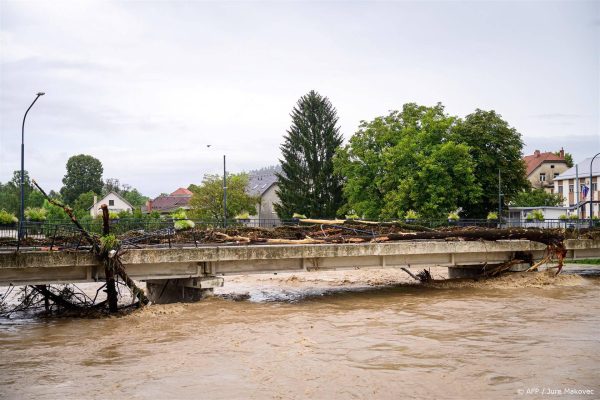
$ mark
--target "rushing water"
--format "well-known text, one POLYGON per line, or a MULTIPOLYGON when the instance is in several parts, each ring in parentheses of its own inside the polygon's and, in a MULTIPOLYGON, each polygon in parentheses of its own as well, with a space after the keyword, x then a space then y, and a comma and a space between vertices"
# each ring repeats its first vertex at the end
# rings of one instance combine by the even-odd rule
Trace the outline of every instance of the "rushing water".
POLYGON ((5 320, 0 326, 0 398, 86 399, 90 398, 247 399, 369 399, 414 399, 575 398, 600 399, 600 278, 566 273, 556 278, 545 273, 514 275, 486 282, 460 281, 427 286, 415 285, 379 286, 394 282, 394 273, 387 271, 361 271, 357 274, 347 273, 316 275, 237 277, 226 281, 225 291, 249 293, 249 300, 233 301, 218 297, 193 304, 156 305, 126 317, 98 319, 5 320), (594 390, 593 394, 564 394, 564 390, 594 390), (548 390, 563 391, 548 395, 548 390))

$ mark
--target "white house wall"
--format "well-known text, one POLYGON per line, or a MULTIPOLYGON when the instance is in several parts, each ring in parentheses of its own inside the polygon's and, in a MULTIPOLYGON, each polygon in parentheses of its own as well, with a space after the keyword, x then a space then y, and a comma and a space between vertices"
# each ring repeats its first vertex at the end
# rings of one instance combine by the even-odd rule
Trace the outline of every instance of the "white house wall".
POLYGON ((123 211, 127 211, 131 212, 132 208, 129 204, 122 200, 120 197, 113 193, 110 193, 102 199, 95 203, 92 207, 90 211, 91 216, 95 217, 97 215, 101 214, 100 206, 103 204, 107 205, 110 212, 118 213, 123 211), (113 201, 113 205, 109 205, 111 200, 113 201))

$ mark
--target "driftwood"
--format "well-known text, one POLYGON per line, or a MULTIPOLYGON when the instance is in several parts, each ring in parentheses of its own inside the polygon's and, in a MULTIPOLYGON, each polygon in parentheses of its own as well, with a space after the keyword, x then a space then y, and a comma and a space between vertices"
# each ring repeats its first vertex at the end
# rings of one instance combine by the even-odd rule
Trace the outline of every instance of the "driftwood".
MULTIPOLYGON (((105 269, 106 287, 107 298, 110 312, 113 313, 118 311, 118 300, 116 288, 115 273, 115 269, 112 262, 104 262, 105 269)), ((110 231, 109 216, 109 212, 108 208, 106 204, 102 204, 101 207, 102 211, 103 223, 103 236, 109 235, 110 231)), ((107 257, 104 254, 103 257, 107 257)))
POLYGON ((327 225, 355 227, 366 226, 392 227, 415 231, 432 231, 432 229, 419 225, 411 224, 399 221, 392 221, 382 222, 363 220, 358 220, 348 219, 344 220, 340 219, 331 220, 313 219, 300 219, 300 223, 310 224, 327 225))
MULTIPOLYGON (((81 233, 84 238, 89 242, 92 247, 92 251, 105 267, 105 269, 112 270, 122 279, 132 292, 135 298, 137 298, 140 306, 148 304, 149 300, 146 296, 143 290, 140 289, 127 274, 118 254, 111 254, 108 252, 101 250, 98 240, 83 228, 73 213, 72 209, 58 201, 49 197, 43 189, 39 186, 35 180, 31 181, 40 191, 45 198, 52 204, 63 209, 81 233)), ((113 311, 113 307, 111 305, 111 312, 113 311)), ((110 297, 108 302, 111 302, 110 297)))
POLYGON ((558 232, 539 229, 530 229, 516 228, 488 230, 476 229, 477 230, 467 228, 449 231, 439 231, 412 233, 390 233, 384 236, 391 240, 399 241, 404 240, 421 240, 425 239, 430 240, 455 238, 465 240, 484 240, 488 241, 507 240, 528 240, 555 246, 562 246, 564 235, 558 232))

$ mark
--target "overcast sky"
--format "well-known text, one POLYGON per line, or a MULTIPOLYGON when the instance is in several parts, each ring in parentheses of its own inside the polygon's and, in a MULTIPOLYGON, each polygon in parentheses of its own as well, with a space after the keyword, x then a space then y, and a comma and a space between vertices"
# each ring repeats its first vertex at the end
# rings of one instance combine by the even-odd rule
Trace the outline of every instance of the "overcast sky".
POLYGON ((478 108, 495 110, 523 134, 526 152, 564 149, 574 155, 576 161, 600 151, 600 60, 600 2, 331 2, 325 3, 237 2, 224 3, 147 1, 125 2, 44 1, 36 2, 0 0, 0 182, 6 182, 19 167, 21 117, 39 90, 46 92, 28 115, 26 126, 26 169, 44 188, 59 190, 69 156, 89 153, 103 162, 105 178, 117 178, 151 196, 201 181, 203 174, 221 172, 223 154, 227 154, 228 170, 235 172, 276 164, 280 155, 279 146, 290 123, 289 113, 299 97, 313 89, 328 97, 338 110, 342 134, 349 139, 361 120, 368 120, 410 102, 432 105, 441 101, 449 114, 464 116, 478 108))

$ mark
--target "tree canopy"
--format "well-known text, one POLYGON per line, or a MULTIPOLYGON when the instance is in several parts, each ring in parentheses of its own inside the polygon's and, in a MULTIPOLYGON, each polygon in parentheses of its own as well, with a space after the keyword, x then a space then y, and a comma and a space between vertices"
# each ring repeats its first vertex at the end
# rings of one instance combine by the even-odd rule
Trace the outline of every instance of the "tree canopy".
POLYGON ((496 210, 498 206, 498 171, 501 175, 501 190, 504 195, 503 201, 509 201, 523 190, 529 187, 529 183, 526 178, 526 171, 522 156, 523 143, 519 132, 508 124, 501 116, 494 111, 486 111, 477 109, 474 113, 467 115, 464 120, 458 119, 452 130, 451 139, 469 146, 469 151, 475 163, 474 171, 477 181, 482 189, 482 195, 478 202, 470 204, 464 206, 463 214, 468 217, 479 218, 484 218, 490 210, 496 210))
POLYGON ((292 123, 281 146, 282 158, 280 160, 282 172, 277 174, 278 182, 277 194, 279 198, 279 203, 275 205, 275 210, 280 218, 286 219, 297 213, 315 217, 335 217, 337 210, 343 204, 342 191, 342 178, 334 172, 333 159, 335 152, 342 143, 343 139, 339 131, 337 112, 327 97, 322 96, 313 90, 299 99, 291 113, 292 123))
MULTIPOLYGON (((13 178, 5 184, 0 183, 0 208, 19 216, 20 206, 20 171, 13 171, 13 178)), ((30 207, 40 207, 43 203, 43 196, 32 186, 28 171, 25 171, 24 176, 24 190, 25 208, 30 207)))
POLYGON ((550 206, 560 206, 563 202, 563 197, 559 194, 554 194, 546 192, 544 189, 531 189, 529 190, 525 190, 518 193, 514 196, 510 203, 511 206, 520 207, 550 206))
POLYGON ((81 194, 91 191, 95 193, 100 194, 103 188, 102 176, 103 170, 102 163, 97 159, 89 155, 80 154, 69 158, 66 165, 67 172, 62 181, 64 185, 61 190, 61 194, 65 202, 72 205, 81 194))
MULTIPOLYGON (((564 158, 568 167, 570 168, 574 166, 574 164, 573 157, 571 153, 566 153, 565 151, 564 156, 564 158)), ((560 156, 561 152, 562 151, 557 151, 553 154, 560 156)))
MULTIPOLYGON (((213 220, 219 223, 223 223, 223 177, 218 175, 211 175, 207 174, 200 185, 190 185, 189 189, 194 193, 189 204, 191 208, 190 213, 190 217, 206 220, 213 220)), ((227 215, 228 219, 233 218, 237 215, 247 213, 250 215, 256 215, 256 209, 259 199, 246 193, 246 188, 248 184, 248 175, 243 173, 238 174, 228 174, 226 182, 227 190, 227 215)))
POLYGON ((128 184, 121 184, 119 179, 115 178, 107 178, 104 183, 102 194, 103 196, 111 192, 111 191, 119 194, 126 200, 135 208, 142 207, 140 206, 144 205, 149 198, 141 193, 135 188, 128 184))
POLYGON ((337 153, 335 161, 336 172, 345 177, 344 194, 347 201, 344 212, 353 211, 363 218, 382 219, 403 217, 408 210, 414 210, 427 219, 445 217, 448 212, 476 203, 481 197, 481 188, 474 175, 475 165, 467 145, 450 140, 456 118, 446 114, 441 103, 431 108, 410 103, 404 105, 402 111, 392 111, 389 115, 362 122, 357 133, 352 136, 348 144, 337 153))

